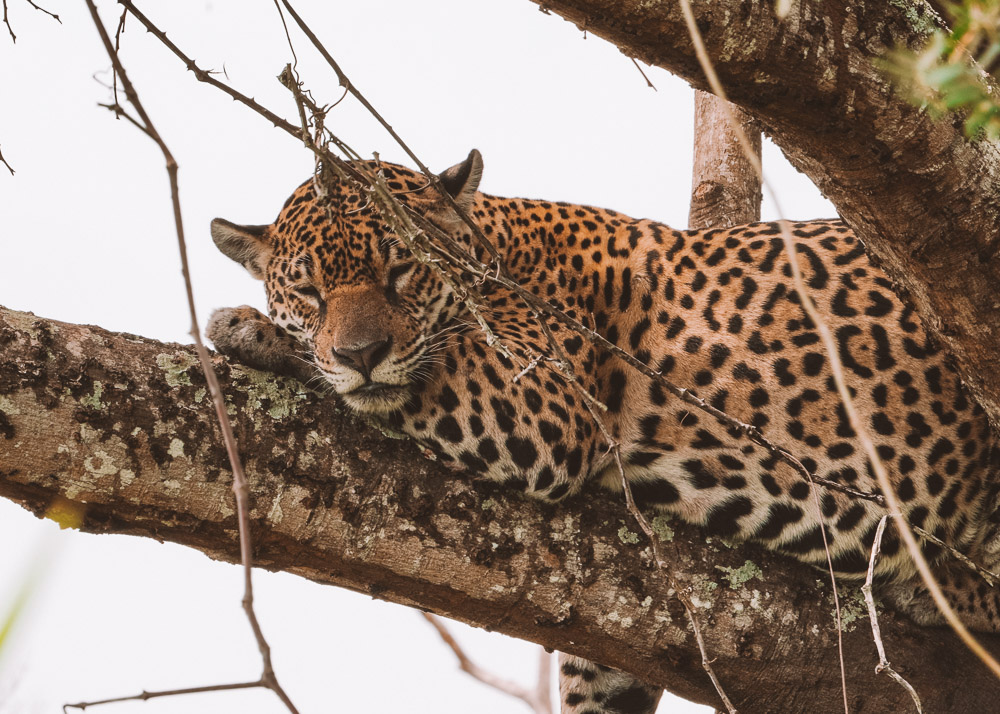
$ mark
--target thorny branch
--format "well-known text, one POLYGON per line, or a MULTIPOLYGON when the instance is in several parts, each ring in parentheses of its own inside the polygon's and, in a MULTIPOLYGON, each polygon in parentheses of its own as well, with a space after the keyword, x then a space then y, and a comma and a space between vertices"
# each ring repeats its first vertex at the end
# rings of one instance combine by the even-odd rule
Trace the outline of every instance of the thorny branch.
MULTIPOLYGON (((93 0, 85 0, 93 21, 116 74, 121 80, 126 97, 138 115, 137 126, 157 144, 163 154, 169 179, 173 212, 191 325, 190 330, 212 399, 233 473, 233 489, 236 500, 240 546, 244 577, 243 607, 255 637, 262 660, 262 673, 255 686, 266 688, 274 692, 292 714, 298 714, 297 710, 278 682, 271 663, 270 648, 259 625, 253 605, 252 570, 252 547, 249 523, 249 489, 223 396, 208 352, 202 341, 196 312, 187 254, 179 195, 178 166, 169 149, 146 112, 99 16, 93 0)), ((217 685, 197 691, 239 688, 232 685, 217 685)), ((78 708, 85 709, 88 703, 82 703, 78 708)))
MULTIPOLYGON (((3 22, 6 26, 10 35, 12 42, 16 43, 16 36, 9 21, 8 12, 8 0, 2 0, 3 14, 3 22)), ((31 0, 25 0, 30 6, 55 20, 60 24, 62 24, 60 16, 40 6, 31 0)))
POLYGON ((531 689, 497 676, 479 666, 469 658, 440 618, 430 613, 421 611, 421 615, 426 619, 458 659, 460 669, 484 684, 503 693, 523 701, 537 714, 552 714, 550 687, 551 661, 552 655, 542 648, 539 662, 538 679, 535 688, 531 689))
POLYGON ((872 589, 875 564, 881 548, 882 539, 888 516, 883 516, 879 522, 871 551, 870 559, 865 582, 861 589, 866 603, 873 632, 873 637, 879 657, 879 663, 876 667, 876 674, 885 671, 896 681, 907 690, 914 702, 918 714, 924 714, 920 699, 912 685, 892 668, 887 658, 881 636, 877 612, 872 589))

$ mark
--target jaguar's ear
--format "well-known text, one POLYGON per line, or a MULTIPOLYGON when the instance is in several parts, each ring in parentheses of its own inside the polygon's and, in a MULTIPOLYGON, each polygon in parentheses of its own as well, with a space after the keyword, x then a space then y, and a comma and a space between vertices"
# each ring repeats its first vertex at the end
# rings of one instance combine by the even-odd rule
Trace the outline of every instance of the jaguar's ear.
POLYGON ((268 240, 268 225, 250 226, 238 225, 217 217, 211 223, 211 235, 214 242, 221 252, 231 259, 243 265, 253 277, 259 280, 264 279, 268 262, 272 252, 268 240))
POLYGON ((472 203, 480 182, 483 170, 483 158, 478 150, 472 149, 464 161, 447 169, 439 175, 442 185, 463 209, 468 208, 472 203))

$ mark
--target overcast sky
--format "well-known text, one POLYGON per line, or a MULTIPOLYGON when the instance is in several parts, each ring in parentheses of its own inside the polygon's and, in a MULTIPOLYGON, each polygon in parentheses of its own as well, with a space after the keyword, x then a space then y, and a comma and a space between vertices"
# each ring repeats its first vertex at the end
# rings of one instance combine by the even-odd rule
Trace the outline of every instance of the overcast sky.
MULTIPOLYGON (((302 2, 297 6, 359 88, 431 168, 444 169, 478 147, 485 159, 483 191, 594 204, 684 227, 686 223, 691 170, 692 94, 687 85, 662 71, 644 68, 657 90, 650 89, 631 61, 613 47, 525 0, 488 3, 457 0, 366 0, 362 2, 302 2)), ((0 305, 64 321, 86 323, 169 341, 187 342, 187 315, 161 153, 149 139, 96 105, 110 100, 110 66, 83 3, 48 2, 64 21, 60 26, 19 0, 8 0, 16 44, 0 31, 0 150, 18 173, 12 177, 0 166, 0 305)), ((212 562, 198 552, 145 539, 61 532, 8 502, 0 501, 0 614, 32 563, 50 563, 12 646, 0 656, 0 713, 56 712, 62 703, 151 690, 251 679, 259 673, 259 658, 240 608, 241 582, 237 568, 212 562)), ((278 675, 303 714, 321 712, 500 713, 527 710, 457 672, 452 656, 415 612, 284 574, 257 573, 258 612, 271 643, 278 675)), ((149 113, 180 164, 181 196, 201 320, 215 307, 248 303, 264 308, 263 288, 215 250, 206 229, 215 215, 246 224, 271 222, 290 190, 308 175, 313 160, 294 140, 195 78, 131 18, 122 40, 122 58, 149 113)), ((274 78, 291 56, 272 2, 209 2, 139 3, 203 68, 225 71, 225 80, 292 120, 293 104, 274 78)), ((111 706, 115 714, 176 712, 265 713, 284 711, 269 692, 242 692, 111 706)), ((530 681, 536 666, 535 646, 455 625, 473 657, 505 676, 530 681)), ((403 153, 356 102, 347 99, 330 114, 328 125, 360 153, 402 162, 403 153)), ((835 210, 769 146, 764 161, 790 218, 830 217, 835 210)), ((294 36, 302 77, 322 102, 340 97, 335 78, 301 38, 294 36)), ((665 698, 660 712, 711 711, 665 698)), ((104 20, 113 30, 119 7, 103 1, 104 20)))

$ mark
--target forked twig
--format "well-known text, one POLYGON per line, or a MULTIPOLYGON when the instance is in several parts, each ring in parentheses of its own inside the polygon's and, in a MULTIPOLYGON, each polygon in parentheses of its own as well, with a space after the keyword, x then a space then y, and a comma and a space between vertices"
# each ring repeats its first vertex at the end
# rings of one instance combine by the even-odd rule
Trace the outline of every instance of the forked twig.
POLYGON ((907 690, 914 702, 918 714, 924 714, 920 699, 912 685, 892 668, 887 658, 882 640, 872 588, 875 563, 880 552, 882 539, 888 516, 886 515, 880 519, 871 551, 870 559, 865 582, 861 588, 867 607, 872 628, 874 641, 878 652, 879 662, 876 668, 876 675, 884 671, 907 690))
MULTIPOLYGON (((202 341, 196 312, 187 254, 179 195, 178 166, 169 149, 146 112, 99 16, 93 0, 84 0, 116 74, 120 77, 126 97, 138 115, 136 123, 148 137, 155 142, 163 154, 169 179, 173 212, 191 325, 190 330, 212 399, 233 473, 233 488, 237 507, 240 548, 244 579, 243 607, 255 637, 262 660, 262 673, 256 684, 218 685, 214 688, 194 688, 176 691, 180 693, 238 688, 261 687, 273 691, 292 714, 298 714, 297 710, 278 682, 271 663, 270 648, 262 632, 253 607, 252 568, 252 548, 249 518, 249 488, 220 386, 209 355, 202 341)), ((69 706, 82 709, 95 704, 85 702, 69 706)))
MULTIPOLYGON (((8 12, 8 0, 2 0, 3 14, 3 22, 6 26, 10 35, 12 42, 16 44, 16 36, 9 21, 8 12)), ((60 24, 62 24, 60 16, 40 6, 31 0, 26 0, 24 1, 36 10, 42 12, 55 20, 60 24)))
POLYGON ((532 689, 497 676, 481 667, 469 658, 439 617, 421 610, 421 615, 433 626, 441 638, 452 651, 458 660, 460 669, 475 679, 496 690, 523 701, 537 714, 552 714, 550 684, 551 654, 542 650, 536 687, 532 689))

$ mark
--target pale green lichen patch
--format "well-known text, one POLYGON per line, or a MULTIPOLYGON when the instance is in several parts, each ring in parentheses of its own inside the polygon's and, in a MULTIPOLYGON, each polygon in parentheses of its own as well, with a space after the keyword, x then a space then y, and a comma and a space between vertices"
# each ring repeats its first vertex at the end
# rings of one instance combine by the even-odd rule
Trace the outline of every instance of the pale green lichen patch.
POLYGON ((12 400, 6 396, 0 395, 0 411, 8 415, 15 416, 21 413, 20 409, 16 406, 12 400))
POLYGON ((248 407, 252 410, 258 410, 264 407, 264 402, 267 401, 267 412, 272 419, 282 420, 295 415, 300 404, 308 399, 307 392, 292 389, 293 381, 278 377, 270 373, 243 367, 243 372, 247 380, 246 392, 248 400, 248 407))
POLYGON ((743 566, 736 568, 716 565, 715 568, 725 573, 725 577, 728 581, 731 589, 736 590, 743 586, 746 582, 754 578, 761 579, 761 569, 750 560, 746 560, 743 566))
POLYGON ((200 404, 203 400, 207 393, 207 390, 204 388, 199 388, 195 393, 194 398, 195 402, 200 404))
POLYGON ((187 371, 199 362, 196 356, 181 352, 173 354, 161 353, 156 356, 156 364, 164 373, 165 380, 170 387, 177 387, 193 384, 187 371))
POLYGON ((100 476, 116 474, 119 469, 115 465, 113 460, 104 450, 99 450, 94 453, 95 454, 84 459, 83 464, 85 470, 92 474, 100 476))
POLYGON ((497 504, 493 499, 489 498, 484 500, 481 505, 481 509, 485 511, 489 511, 495 508, 497 504))
POLYGON ((934 15, 929 6, 922 0, 889 0, 890 5, 902 10, 912 30, 923 36, 929 35, 937 29, 933 19, 934 15), (923 12, 918 12, 918 7, 922 8, 923 12))
POLYGON ((174 458, 180 458, 185 455, 184 442, 177 438, 173 438, 170 443, 167 453, 174 458))
POLYGON ((80 398, 80 403, 84 406, 97 410, 103 410, 106 406, 101 400, 103 393, 103 386, 102 382, 95 380, 93 383, 93 394, 80 398))
POLYGON ((659 515, 654 517, 651 523, 651 527, 658 538, 662 541, 671 542, 674 537, 674 532, 669 524, 670 520, 669 516, 663 515, 659 515))
POLYGON ((618 539, 624 544, 634 545, 639 543, 640 539, 638 534, 629 530, 626 526, 622 525, 618 531, 618 539))
MULTIPOLYGON (((849 591, 845 592, 840 602, 840 622, 841 630, 845 632, 852 632, 856 627, 856 621, 863 618, 867 617, 868 613, 867 606, 862 592, 858 589, 854 589, 849 591)), ((836 610, 832 610, 831 615, 836 623, 836 610)))

